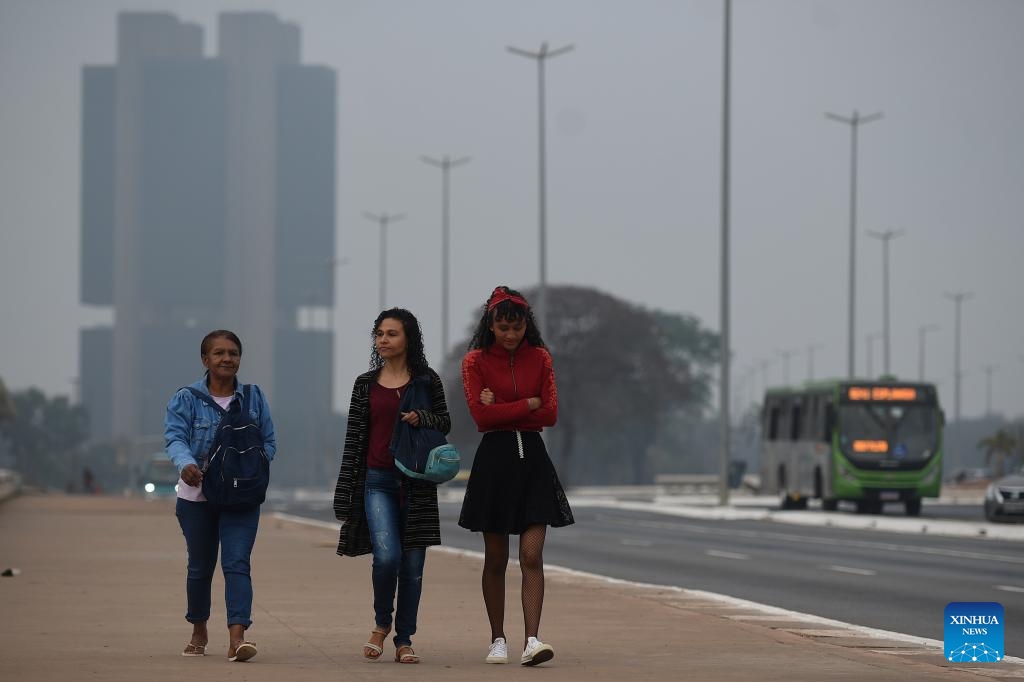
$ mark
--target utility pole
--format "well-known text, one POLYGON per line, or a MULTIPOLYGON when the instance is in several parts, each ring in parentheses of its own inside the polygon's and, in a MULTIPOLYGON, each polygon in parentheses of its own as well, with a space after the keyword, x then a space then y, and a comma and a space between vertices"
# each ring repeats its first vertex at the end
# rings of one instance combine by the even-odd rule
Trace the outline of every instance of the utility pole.
POLYGON ((878 120, 884 115, 880 111, 863 117, 854 109, 853 115, 849 118, 832 113, 825 113, 826 118, 849 125, 851 129, 851 161, 850 184, 849 233, 849 280, 848 303, 848 378, 855 379, 855 340, 856 240, 857 177, 858 131, 861 125, 878 120))
POLYGON ((508 52, 535 60, 538 68, 538 158, 539 172, 538 176, 539 186, 538 194, 539 230, 539 265, 540 275, 537 304, 535 307, 536 321, 542 333, 547 333, 547 256, 546 247, 547 232, 546 189, 545 77, 545 60, 572 51, 575 47, 571 44, 549 51, 547 42, 543 42, 538 51, 534 52, 511 46, 507 47, 508 52))
POLYGON ((423 155, 421 159, 424 163, 442 169, 442 281, 441 304, 442 309, 441 322, 441 349, 442 353, 440 363, 442 364, 449 350, 450 270, 450 219, 449 208, 450 202, 449 183, 450 169, 468 163, 472 158, 464 157, 453 160, 447 155, 443 156, 440 160, 423 155))
POLYGON ((935 324, 920 325, 918 329, 919 343, 918 368, 918 380, 923 382, 925 378, 925 337, 928 332, 938 330, 939 326, 935 324))
POLYGON ((889 276, 889 241, 906 233, 902 230, 888 230, 881 232, 868 230, 869 236, 881 240, 883 249, 883 328, 882 332, 883 338, 883 374, 890 375, 890 299, 889 276))
POLYGON ((386 302, 386 287, 387 279, 386 275, 387 255, 387 228, 389 224, 403 219, 405 214, 390 214, 385 213, 373 214, 364 210, 363 214, 365 218, 379 224, 379 229, 379 311, 385 310, 386 302))

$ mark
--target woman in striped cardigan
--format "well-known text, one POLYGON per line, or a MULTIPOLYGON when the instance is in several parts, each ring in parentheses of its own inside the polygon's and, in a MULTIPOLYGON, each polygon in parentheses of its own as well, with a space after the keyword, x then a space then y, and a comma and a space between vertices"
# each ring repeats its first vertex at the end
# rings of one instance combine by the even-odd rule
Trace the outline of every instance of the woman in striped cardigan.
POLYGON ((415 633, 426 547, 441 544, 436 484, 406 477, 396 468, 388 446, 398 420, 415 427, 426 427, 447 433, 451 427, 441 379, 426 363, 420 325, 408 310, 394 308, 381 312, 374 324, 370 370, 355 379, 341 464, 334 497, 335 516, 342 523, 337 553, 344 556, 357 556, 372 552, 375 625, 362 651, 365 658, 375 660, 382 655, 385 638, 390 634, 394 612, 396 663, 419 663, 419 658, 412 649, 411 636, 415 633), (431 408, 399 413, 402 396, 414 382, 420 383, 431 397, 431 408))

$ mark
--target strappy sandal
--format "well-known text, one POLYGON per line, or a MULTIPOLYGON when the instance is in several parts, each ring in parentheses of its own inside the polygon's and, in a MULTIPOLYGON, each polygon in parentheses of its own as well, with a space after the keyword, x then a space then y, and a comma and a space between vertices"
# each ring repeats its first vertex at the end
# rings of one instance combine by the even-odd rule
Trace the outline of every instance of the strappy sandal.
POLYGON ((417 664, 420 662, 420 658, 414 651, 410 645, 401 645, 396 649, 395 662, 406 664, 417 664))
POLYGON ((191 643, 186 644, 184 649, 181 655, 184 657, 197 657, 206 655, 206 645, 198 645, 191 643))
POLYGON ((383 646, 385 639, 390 633, 391 627, 383 628, 377 626, 371 631, 370 638, 371 640, 375 634, 381 635, 381 645, 374 644, 372 641, 367 641, 363 646, 363 657, 369 660, 375 660, 379 659, 383 652, 383 646))
POLYGON ((236 647, 234 655, 228 658, 228 662, 244 662, 254 657, 258 652, 258 650, 255 642, 251 641, 244 641, 236 647))

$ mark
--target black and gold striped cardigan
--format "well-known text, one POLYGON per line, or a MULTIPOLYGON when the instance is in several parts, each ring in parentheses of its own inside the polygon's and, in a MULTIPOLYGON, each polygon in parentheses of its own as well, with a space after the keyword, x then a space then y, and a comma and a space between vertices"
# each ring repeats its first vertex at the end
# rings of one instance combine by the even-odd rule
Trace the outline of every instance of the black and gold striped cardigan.
MULTIPOLYGON (((336 518, 343 522, 336 554, 347 556, 357 556, 372 552, 370 536, 365 513, 364 498, 369 431, 369 393, 372 383, 376 381, 380 370, 372 370, 359 376, 354 383, 348 417, 347 430, 333 504, 336 518)), ((436 484, 409 478, 409 508, 406 526, 402 538, 403 548, 421 548, 440 544, 440 530, 436 484)), ((435 371, 428 369, 431 397, 431 410, 417 410, 420 426, 431 428, 447 434, 450 430, 450 418, 445 399, 442 381, 435 371)))

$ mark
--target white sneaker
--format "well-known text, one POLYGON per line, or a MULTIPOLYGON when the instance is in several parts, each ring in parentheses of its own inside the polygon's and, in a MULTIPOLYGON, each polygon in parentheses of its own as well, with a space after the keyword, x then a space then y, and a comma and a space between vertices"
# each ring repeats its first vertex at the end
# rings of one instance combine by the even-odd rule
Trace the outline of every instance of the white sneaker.
POLYGON ((550 660, 554 657, 554 652, 551 646, 542 642, 534 637, 529 637, 525 648, 521 657, 521 665, 532 666, 540 664, 550 660))
POLYGON ((485 662, 491 664, 504 664, 508 662, 508 652, 505 638, 497 637, 491 644, 485 662))

